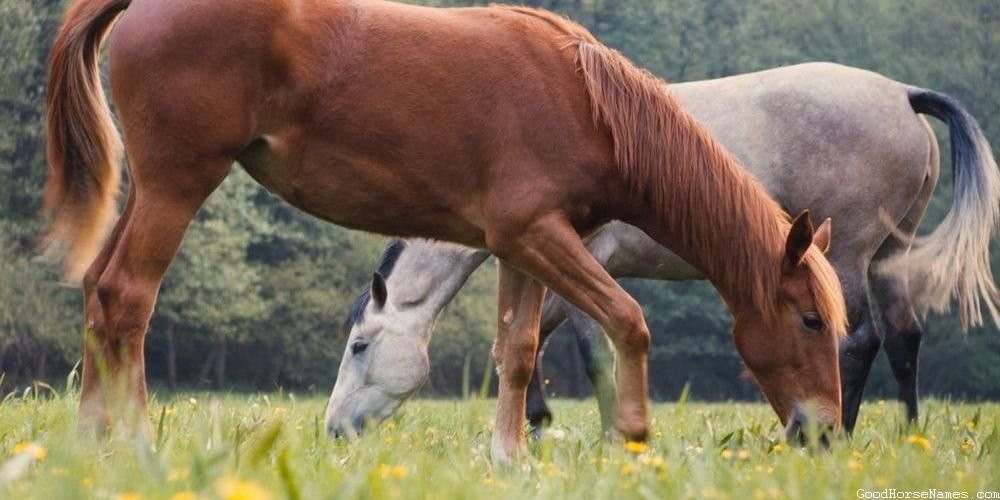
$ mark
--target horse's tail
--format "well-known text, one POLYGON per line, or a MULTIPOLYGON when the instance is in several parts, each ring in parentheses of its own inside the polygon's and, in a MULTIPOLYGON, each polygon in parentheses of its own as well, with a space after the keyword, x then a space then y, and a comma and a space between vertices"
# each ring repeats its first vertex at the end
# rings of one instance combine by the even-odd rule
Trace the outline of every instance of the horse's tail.
POLYGON ((915 112, 933 116, 947 123, 951 142, 954 197, 952 206, 941 224, 932 233, 916 238, 910 252, 891 257, 881 267, 882 271, 907 273, 914 306, 921 311, 947 312, 952 296, 957 300, 962 327, 983 324, 981 302, 985 304, 995 324, 1000 325, 1000 296, 991 271, 989 244, 1000 215, 1000 175, 989 144, 976 120, 952 97, 935 91, 909 86, 907 91, 910 104, 915 112))
POLYGON ((115 216, 120 172, 121 141, 115 126, 102 88, 98 62, 101 43, 116 18, 130 4, 131 0, 80 0, 73 4, 67 13, 53 46, 48 63, 47 100, 47 180, 44 198, 44 212, 53 218, 45 240, 46 245, 65 242, 69 246, 65 259, 65 274, 69 280, 78 280, 95 257, 115 216))

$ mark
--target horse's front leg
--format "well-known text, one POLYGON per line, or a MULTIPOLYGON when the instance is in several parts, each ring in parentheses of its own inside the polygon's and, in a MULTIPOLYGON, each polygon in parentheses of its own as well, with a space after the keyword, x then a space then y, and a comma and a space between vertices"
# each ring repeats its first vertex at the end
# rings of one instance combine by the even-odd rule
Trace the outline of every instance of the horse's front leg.
POLYGON ((539 282, 501 261, 499 271, 498 332, 493 351, 499 376, 498 407, 491 451, 494 463, 507 464, 514 463, 525 454, 525 413, 526 391, 534 369, 536 351, 538 344, 540 315, 545 289, 539 282))

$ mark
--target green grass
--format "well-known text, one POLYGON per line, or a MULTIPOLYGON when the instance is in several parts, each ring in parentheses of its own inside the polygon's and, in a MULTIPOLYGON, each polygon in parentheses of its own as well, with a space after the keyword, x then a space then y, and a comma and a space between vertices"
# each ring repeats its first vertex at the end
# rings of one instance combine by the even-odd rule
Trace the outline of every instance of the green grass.
POLYGON ((975 499, 977 490, 1000 490, 1000 430, 1000 405, 926 401, 920 426, 903 427, 896 403, 866 403, 854 440, 837 440, 830 451, 790 448, 780 441, 781 431, 770 408, 760 404, 654 404, 651 439, 644 453, 627 452, 625 444, 601 440, 594 401, 554 401, 557 424, 542 440, 531 444, 531 457, 514 470, 494 470, 488 460, 493 401, 412 401, 397 417, 354 442, 329 439, 323 431, 324 398, 276 394, 252 396, 192 394, 152 402, 150 412, 155 432, 150 442, 125 439, 97 439, 76 433, 76 396, 42 399, 10 397, 0 407, 0 498, 250 498, 506 498, 774 498, 856 498, 857 489, 962 490, 975 499))

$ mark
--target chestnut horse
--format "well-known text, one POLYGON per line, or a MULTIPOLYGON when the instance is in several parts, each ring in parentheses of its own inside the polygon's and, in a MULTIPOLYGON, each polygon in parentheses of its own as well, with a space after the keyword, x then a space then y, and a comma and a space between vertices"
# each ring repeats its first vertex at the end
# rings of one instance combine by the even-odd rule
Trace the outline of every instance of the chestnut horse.
MULTIPOLYGON (((918 415, 917 372, 922 329, 917 315, 935 308, 941 297, 955 296, 961 321, 974 325, 982 322, 987 311, 998 326, 996 288, 988 256, 1000 204, 1000 175, 989 144, 976 120, 957 100, 939 92, 895 81, 873 72, 831 63, 807 63, 728 77, 670 85, 673 95, 722 142, 786 209, 793 211, 809 206, 815 216, 835 218, 844 230, 832 243, 827 256, 837 271, 846 297, 851 335, 841 344, 842 426, 849 433, 855 425, 870 367, 881 346, 885 349, 908 419, 915 421, 918 415), (946 223, 912 241, 938 183, 940 163, 938 142, 926 118, 932 116, 947 124, 954 176, 952 203, 946 223), (909 265, 895 273, 900 257, 909 265), (910 283, 920 287, 911 300, 910 283)), ((426 240, 391 243, 375 276, 389 306, 369 307, 371 286, 357 299, 346 324, 347 343, 328 406, 327 420, 335 428, 345 422, 356 428, 387 418, 425 383, 429 374, 428 344, 441 313, 477 267, 489 256, 488 252, 426 240)), ((697 271, 636 228, 614 220, 584 240, 588 249, 612 276, 666 280, 702 279, 697 271)), ((613 355, 601 326, 554 294, 548 294, 542 311, 540 344, 561 324, 574 333, 586 373, 593 386, 605 430, 612 429, 615 401, 613 355)), ((527 417, 536 435, 552 417, 544 398, 541 348, 527 396, 527 417)), ((651 377, 664 376, 651 366, 651 377)))
POLYGON ((143 357, 144 337, 160 282, 198 208, 238 161, 259 183, 304 211, 346 227, 387 234, 433 238, 487 249, 499 257, 498 332, 494 349, 501 381, 492 453, 502 463, 523 454, 525 393, 534 366, 542 302, 547 286, 597 320, 612 337, 619 359, 616 427, 627 439, 644 440, 648 425, 647 378, 648 331, 639 306, 590 255, 580 237, 613 218, 630 222, 685 259, 713 282, 735 316, 734 335, 739 351, 783 423, 800 429, 809 404, 822 425, 839 426, 840 408, 837 344, 847 327, 843 295, 832 267, 821 252, 829 243, 829 224, 814 233, 807 212, 793 222, 710 134, 685 112, 660 81, 595 40, 583 27, 544 11, 506 7, 439 9, 376 1, 324 0, 221 0, 212 2, 140 0, 80 0, 71 7, 55 42, 49 65, 47 210, 55 216, 49 239, 68 242, 67 271, 78 276, 83 267, 85 342, 80 421, 101 426, 121 420, 129 427, 148 427, 143 357), (97 59, 104 36, 118 18, 108 44, 110 84, 123 132, 130 184, 123 214, 98 253, 117 196, 119 141, 99 83, 97 59))

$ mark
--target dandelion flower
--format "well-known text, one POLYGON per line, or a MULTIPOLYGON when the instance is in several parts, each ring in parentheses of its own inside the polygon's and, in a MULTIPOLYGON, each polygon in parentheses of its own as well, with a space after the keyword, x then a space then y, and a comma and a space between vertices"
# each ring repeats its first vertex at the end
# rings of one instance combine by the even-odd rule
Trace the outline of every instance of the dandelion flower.
POLYGON ((408 473, 408 471, 406 467, 402 465, 398 465, 393 467, 391 471, 391 475, 395 478, 402 479, 406 477, 408 473))
POLYGON ((272 497, 269 492, 255 483, 230 477, 221 479, 216 484, 216 489, 220 496, 225 500, 268 500, 272 497))
POLYGON ((925 451, 930 451, 932 447, 930 441, 926 438, 919 435, 915 434, 907 437, 907 442, 917 448, 921 449, 925 451))
POLYGON ((197 496, 194 492, 186 490, 184 491, 177 492, 170 496, 170 500, 197 500, 197 496))
POLYGON ((646 451, 647 445, 641 442, 633 441, 628 441, 625 445, 625 449, 629 452, 635 454, 640 454, 646 451))
POLYGON ((964 454, 968 454, 972 452, 975 446, 975 442, 969 438, 964 438, 960 444, 960 449, 964 454))
POLYGON ((115 500, 141 500, 142 497, 138 494, 133 492, 123 492, 116 495, 115 500))
POLYGON ((724 459, 728 459, 726 460, 733 458, 734 454, 734 452, 730 449, 727 448, 722 450, 720 456, 724 459))
POLYGON ((26 454, 37 460, 43 460, 47 455, 46 450, 38 444, 31 442, 26 442, 15 445, 12 451, 13 455, 19 455, 26 454))

